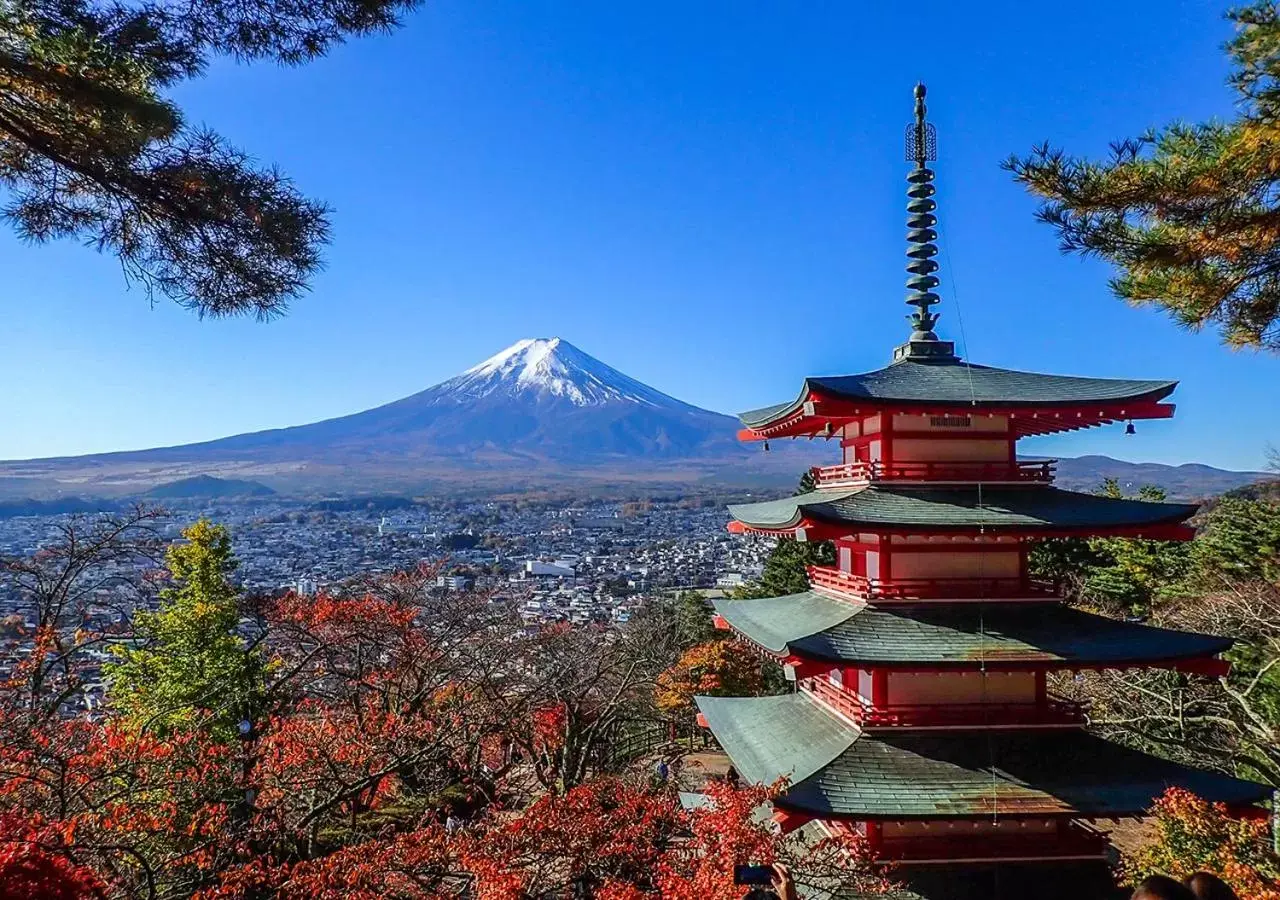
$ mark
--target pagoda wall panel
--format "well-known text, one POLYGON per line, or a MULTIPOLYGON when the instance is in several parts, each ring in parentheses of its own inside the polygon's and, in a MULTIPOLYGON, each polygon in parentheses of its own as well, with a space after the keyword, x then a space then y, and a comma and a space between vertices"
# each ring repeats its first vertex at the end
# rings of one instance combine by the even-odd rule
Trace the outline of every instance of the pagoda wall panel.
POLYGON ((1002 552, 980 552, 966 551, 914 553, 895 549, 892 555, 893 577, 897 579, 912 578, 1017 578, 1021 571, 1021 555, 1016 549, 1002 552))
POLYGON ((856 674, 856 681, 851 680, 856 686, 855 692, 862 701, 868 704, 872 703, 872 696, 873 692, 872 681, 872 673, 867 670, 850 670, 850 674, 856 674))
POLYGON ((980 438, 944 440, 931 440, 927 438, 906 438, 898 435, 893 441, 893 459, 896 464, 919 462, 1006 462, 1009 457, 1009 442, 1007 438, 985 439, 980 438))
POLYGON ((946 673, 890 672, 888 678, 888 705, 929 705, 995 703, 1003 704, 1014 703, 1035 704, 1037 697, 1035 672, 946 673))

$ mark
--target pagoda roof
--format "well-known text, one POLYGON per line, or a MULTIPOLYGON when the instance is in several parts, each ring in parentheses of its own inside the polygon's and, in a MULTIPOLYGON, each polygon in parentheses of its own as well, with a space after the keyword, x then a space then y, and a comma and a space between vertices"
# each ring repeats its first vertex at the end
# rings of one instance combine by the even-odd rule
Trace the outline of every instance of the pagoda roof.
POLYGON ((749 429, 759 429, 802 409, 815 394, 827 399, 862 401, 873 407, 933 407, 953 405, 971 409, 1076 407, 1159 401, 1174 391, 1177 381, 1098 378, 1040 374, 973 364, 953 357, 937 359, 904 359, 872 372, 851 375, 807 378, 797 400, 745 412, 738 417, 749 429))
POLYGON ((975 604, 895 604, 884 606, 856 605, 809 591, 775 598, 714 601, 716 612, 745 637, 772 653, 822 661, 904 667, 915 665, 968 667, 980 661, 994 665, 1074 664, 1092 666, 1111 664, 1170 662, 1211 657, 1230 649, 1232 639, 1116 620, 1065 606, 1058 602, 975 604))
POLYGON ((774 800, 776 806, 821 818, 886 819, 939 819, 1005 815, 1105 818, 1143 814, 1169 787, 1181 787, 1211 801, 1237 805, 1255 804, 1271 796, 1271 788, 1218 773, 1197 770, 1114 744, 1080 730, 1022 731, 863 732, 804 693, 758 698, 697 698, 698 707, 712 731, 745 780, 768 785, 787 777, 791 785, 774 800))
POLYGON ((875 485, 821 489, 776 500, 729 506, 729 515, 749 528, 778 531, 792 529, 804 522, 865 527, 869 529, 925 526, 925 530, 938 531, 983 528, 1021 532, 1123 528, 1180 523, 1195 513, 1197 505, 1141 501, 1068 491, 1048 486, 983 486, 915 487, 875 485))

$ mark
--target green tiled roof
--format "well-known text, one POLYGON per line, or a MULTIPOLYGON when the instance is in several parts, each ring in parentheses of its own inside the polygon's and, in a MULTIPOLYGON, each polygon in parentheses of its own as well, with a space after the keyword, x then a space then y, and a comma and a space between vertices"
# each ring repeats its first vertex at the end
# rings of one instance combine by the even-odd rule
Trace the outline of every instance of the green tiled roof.
POLYGON ((859 609, 849 603, 832 600, 816 592, 809 591, 781 597, 745 600, 721 599, 712 601, 715 611, 757 644, 774 653, 784 653, 793 641, 824 632, 841 624, 855 615, 859 609))
POLYGON ((1182 522, 1196 512, 1196 505, 1150 502, 1062 490, 1048 486, 1006 487, 893 487, 875 484, 866 487, 824 489, 771 501, 729 506, 730 516, 755 528, 793 528, 802 518, 834 524, 877 526, 925 526, 941 530, 952 528, 1035 529, 1119 527, 1182 522))
POLYGON ((797 694, 754 698, 696 698, 700 712, 744 779, 756 783, 771 784, 783 776, 797 784, 834 760, 852 745, 858 733, 818 705, 797 694))
POLYGON ((967 407, 1055 406, 1162 399, 1175 389, 1177 381, 1088 378, 1030 373, 970 364, 958 360, 905 360, 875 371, 855 375, 807 378, 798 400, 742 413, 739 418, 748 427, 760 427, 800 408, 812 389, 843 399, 907 405, 962 404, 967 407))
POLYGON ((1196 770, 1113 744, 1079 730, 1024 731, 860 732, 855 727, 829 715, 804 693, 777 697, 749 699, 698 698, 698 703, 714 734, 745 778, 765 784, 790 773, 792 786, 774 801, 781 806, 822 817, 869 819, 969 818, 980 815, 1063 815, 1100 818, 1142 814, 1170 786, 1180 786, 1210 800, 1236 804, 1256 803, 1271 795, 1267 787, 1220 774, 1196 770))
POLYGON ((769 651, 834 662, 908 666, 913 663, 971 665, 980 659, 990 663, 1070 663, 1093 664, 1172 661, 1212 656, 1230 649, 1231 639, 1114 620, 1051 602, 1028 604, 928 604, 858 607, 811 591, 777 598, 714 601, 716 611, 739 631, 769 651))

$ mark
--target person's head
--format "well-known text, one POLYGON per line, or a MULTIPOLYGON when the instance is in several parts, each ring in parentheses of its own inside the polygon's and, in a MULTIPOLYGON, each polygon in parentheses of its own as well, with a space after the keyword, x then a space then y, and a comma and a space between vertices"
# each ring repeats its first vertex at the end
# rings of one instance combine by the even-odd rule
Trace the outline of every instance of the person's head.
POLYGON ((1235 892, 1223 881, 1218 877, 1208 872, 1201 871, 1194 874, 1185 879, 1184 883, 1198 900, 1238 900, 1235 892))
POLYGON ((1153 875, 1143 880, 1137 887, 1132 896, 1132 900, 1196 900, 1196 895, 1187 887, 1172 878, 1160 875, 1153 875))

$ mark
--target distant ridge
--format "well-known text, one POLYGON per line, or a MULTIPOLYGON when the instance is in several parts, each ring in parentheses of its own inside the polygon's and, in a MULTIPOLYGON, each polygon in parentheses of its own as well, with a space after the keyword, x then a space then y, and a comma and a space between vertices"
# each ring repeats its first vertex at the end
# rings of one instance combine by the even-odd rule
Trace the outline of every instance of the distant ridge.
POLYGON ((1059 459, 1056 484, 1066 489, 1087 491, 1096 489, 1106 478, 1115 478, 1126 493, 1132 493, 1144 485, 1153 485, 1165 490, 1171 499, 1194 500, 1217 495, 1275 477, 1263 472, 1241 472, 1220 469, 1203 464, 1191 463, 1174 466, 1155 463, 1135 463, 1098 455, 1088 455, 1079 457, 1059 459))
POLYGON ((273 489, 256 481, 220 478, 207 475, 199 475, 156 486, 145 492, 144 497, 152 499, 215 498, 266 497, 276 493, 273 489))

